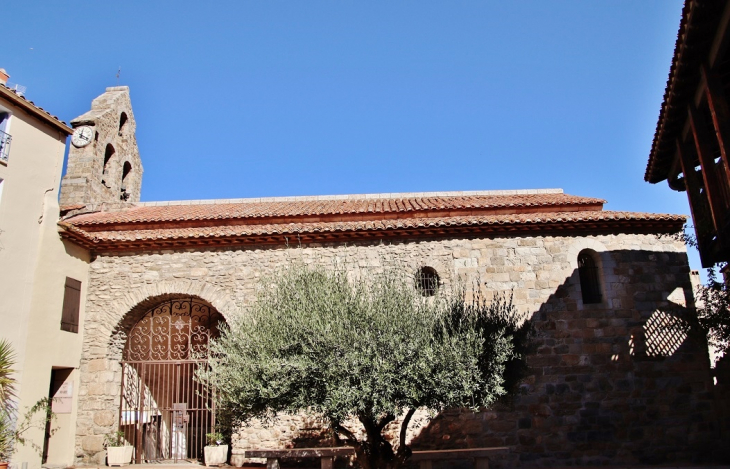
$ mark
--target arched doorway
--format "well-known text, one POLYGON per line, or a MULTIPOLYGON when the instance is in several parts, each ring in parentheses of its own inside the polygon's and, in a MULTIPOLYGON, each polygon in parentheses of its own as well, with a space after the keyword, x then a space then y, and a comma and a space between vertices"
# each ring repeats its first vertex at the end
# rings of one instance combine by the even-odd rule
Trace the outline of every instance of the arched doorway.
POLYGON ((130 330, 123 350, 119 426, 125 437, 135 448, 135 462, 152 461, 172 461, 201 459, 206 436, 215 426, 215 410, 210 390, 206 382, 196 377, 196 372, 207 369, 209 341, 219 336, 219 324, 225 320, 209 303, 196 298, 175 298, 159 303, 147 310, 130 330))

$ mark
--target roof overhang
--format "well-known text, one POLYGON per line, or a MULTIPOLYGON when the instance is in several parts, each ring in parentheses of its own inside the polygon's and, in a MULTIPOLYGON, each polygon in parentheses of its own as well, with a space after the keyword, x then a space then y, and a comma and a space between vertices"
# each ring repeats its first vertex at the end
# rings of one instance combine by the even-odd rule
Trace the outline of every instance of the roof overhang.
POLYGON ((3 85, 0 85, 0 96, 20 108, 47 124, 62 132, 67 136, 73 134, 73 129, 60 120, 32 102, 3 85))
POLYGON ((697 90, 702 81, 701 64, 706 63, 712 67, 727 45, 727 33, 730 20, 730 2, 717 0, 686 0, 683 10, 668 79, 644 178, 647 182, 656 183, 667 179, 672 168, 676 152, 676 142, 685 130, 688 105, 696 99, 697 90))
POLYGON ((417 218, 374 221, 361 221, 318 223, 297 223, 266 225, 230 225, 187 227, 168 226, 150 230, 88 231, 67 221, 59 223, 62 237, 86 248, 94 253, 143 252, 173 249, 194 249, 275 245, 281 246, 298 244, 404 240, 413 239, 433 239, 463 237, 541 236, 552 235, 572 236, 629 233, 672 234, 681 230, 686 220, 684 216, 600 211, 581 212, 538 213, 515 215, 495 215, 479 217, 417 218))

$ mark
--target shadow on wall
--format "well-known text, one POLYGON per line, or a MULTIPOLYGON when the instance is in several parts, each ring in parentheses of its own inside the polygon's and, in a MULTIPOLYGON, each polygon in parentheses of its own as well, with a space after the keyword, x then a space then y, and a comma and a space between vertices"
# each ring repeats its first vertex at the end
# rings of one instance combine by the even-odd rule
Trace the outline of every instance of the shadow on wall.
POLYGON ((581 264, 531 317, 536 330, 533 353, 528 357, 529 375, 521 383, 513 398, 505 400, 492 409, 475 414, 465 410, 447 410, 429 422, 412 441, 413 449, 438 449, 510 446, 510 455, 495 461, 494 467, 522 464, 549 466, 553 465, 638 463, 653 464, 665 462, 719 460, 721 447, 705 336, 688 335, 676 326, 685 322, 694 323, 695 315, 686 254, 632 250, 602 252, 587 252, 595 264, 593 280, 599 291, 588 295, 590 276, 581 264))

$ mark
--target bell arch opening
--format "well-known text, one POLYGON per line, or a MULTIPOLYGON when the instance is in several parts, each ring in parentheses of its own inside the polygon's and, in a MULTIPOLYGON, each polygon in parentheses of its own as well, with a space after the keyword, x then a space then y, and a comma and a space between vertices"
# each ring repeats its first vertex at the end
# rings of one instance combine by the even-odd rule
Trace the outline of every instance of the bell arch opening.
POLYGON ((209 303, 197 297, 183 297, 167 296, 147 303, 128 321, 129 328, 122 351, 122 377, 119 407, 119 430, 124 433, 124 438, 134 446, 134 463, 164 461, 201 460, 207 434, 214 430, 216 421, 213 395, 214 391, 199 374, 208 369, 208 355, 210 342, 219 336, 220 327, 225 321, 222 315, 209 303))

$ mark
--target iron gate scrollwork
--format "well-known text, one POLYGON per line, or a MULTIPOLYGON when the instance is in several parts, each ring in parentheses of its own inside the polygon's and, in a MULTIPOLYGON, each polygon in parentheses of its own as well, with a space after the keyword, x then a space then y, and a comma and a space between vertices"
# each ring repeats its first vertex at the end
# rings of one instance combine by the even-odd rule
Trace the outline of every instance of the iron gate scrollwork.
POLYGON ((123 354, 119 422, 126 439, 135 446, 135 462, 201 459, 206 436, 215 427, 215 410, 211 391, 207 383, 196 377, 199 371, 207 369, 209 341, 219 336, 218 326, 224 319, 213 307, 196 298, 167 300, 148 310, 130 331, 123 354))

